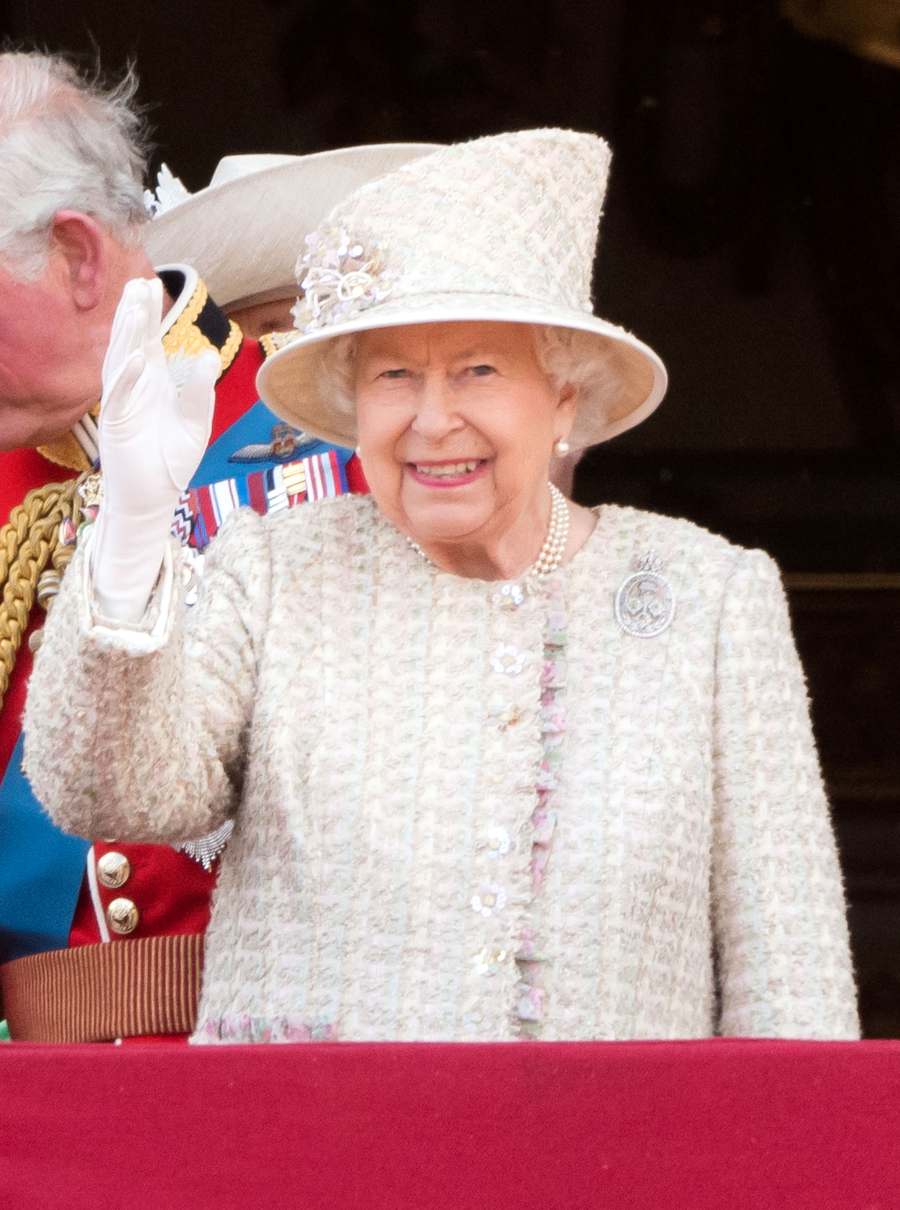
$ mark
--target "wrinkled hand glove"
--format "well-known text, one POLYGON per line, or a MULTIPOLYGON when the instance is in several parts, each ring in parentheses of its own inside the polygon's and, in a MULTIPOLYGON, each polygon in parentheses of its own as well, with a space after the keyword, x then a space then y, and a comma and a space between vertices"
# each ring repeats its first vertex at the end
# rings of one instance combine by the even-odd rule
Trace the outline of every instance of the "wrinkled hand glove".
POLYGON ((134 624, 142 619, 161 567, 176 504, 204 455, 210 432, 220 359, 213 351, 167 363, 160 336, 163 290, 160 279, 137 279, 127 282, 115 314, 103 368, 99 436, 103 495, 92 548, 92 575, 96 605, 106 618, 134 624))

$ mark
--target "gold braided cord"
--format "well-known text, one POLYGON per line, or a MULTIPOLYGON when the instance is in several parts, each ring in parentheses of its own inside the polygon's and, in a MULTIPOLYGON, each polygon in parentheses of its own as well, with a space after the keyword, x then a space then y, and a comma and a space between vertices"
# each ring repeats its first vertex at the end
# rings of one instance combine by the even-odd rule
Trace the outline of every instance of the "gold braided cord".
POLYGON ((75 548, 59 544, 60 523, 69 518, 77 528, 81 513, 81 500, 77 493, 78 478, 64 482, 48 484, 29 492, 22 504, 13 509, 8 522, 0 531, 0 588, 2 592, 0 603, 0 710, 3 704, 20 647, 28 627, 40 577, 49 565, 62 576, 75 548))

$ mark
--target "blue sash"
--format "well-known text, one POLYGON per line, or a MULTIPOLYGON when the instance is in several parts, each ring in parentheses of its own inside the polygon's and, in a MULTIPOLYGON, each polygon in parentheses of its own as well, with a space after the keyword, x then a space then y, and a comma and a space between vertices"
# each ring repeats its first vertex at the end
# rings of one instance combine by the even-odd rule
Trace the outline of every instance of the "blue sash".
POLYGON ((89 842, 61 831, 39 806, 22 771, 23 739, 20 735, 0 789, 0 952, 0 962, 67 945, 84 871, 89 842))

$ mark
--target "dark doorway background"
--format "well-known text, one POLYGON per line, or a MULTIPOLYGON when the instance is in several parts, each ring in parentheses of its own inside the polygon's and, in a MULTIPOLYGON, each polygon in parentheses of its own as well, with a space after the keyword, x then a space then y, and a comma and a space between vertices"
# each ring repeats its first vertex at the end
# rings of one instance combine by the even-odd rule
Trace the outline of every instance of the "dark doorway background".
POLYGON ((786 574, 845 866, 865 1028, 868 1036, 900 1036, 900 757, 895 736, 900 712, 900 458, 900 306, 897 296, 900 199, 900 38, 895 6, 884 0, 591 0, 533 0, 515 5, 471 0, 253 0, 125 7, 110 0, 0 0, 0 34, 27 44, 99 57, 110 73, 134 58, 156 131, 157 153, 193 189, 205 184, 221 154, 243 151, 307 151, 388 138, 447 140, 541 124, 597 130, 611 141, 616 157, 596 273, 597 306, 657 347, 670 369, 671 387, 663 408, 642 427, 586 454, 576 473, 576 495, 586 504, 610 499, 689 517, 743 544, 762 545, 778 558, 786 574))

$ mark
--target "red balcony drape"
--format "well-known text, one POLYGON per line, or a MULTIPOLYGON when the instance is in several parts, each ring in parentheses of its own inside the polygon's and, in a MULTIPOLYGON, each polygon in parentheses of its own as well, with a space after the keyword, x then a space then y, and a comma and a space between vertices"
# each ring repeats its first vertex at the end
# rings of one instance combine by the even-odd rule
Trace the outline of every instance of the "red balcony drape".
POLYGON ((0 1205, 5 1209, 204 1210, 208 1207, 247 1210, 469 1210, 595 1210, 897 1210, 900 1205, 900 1042, 841 1044, 719 1040, 696 1042, 477 1045, 325 1044, 244 1047, 114 1046, 46 1047, 12 1044, 0 1048, 0 1205))

